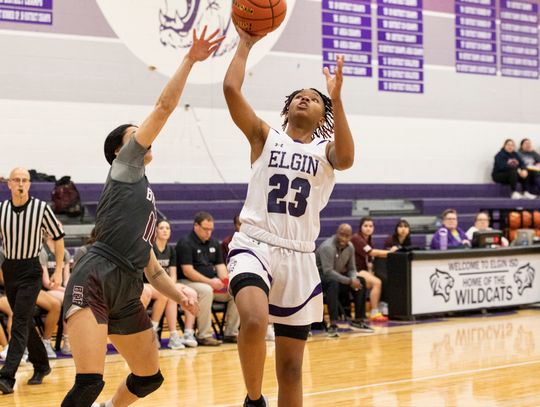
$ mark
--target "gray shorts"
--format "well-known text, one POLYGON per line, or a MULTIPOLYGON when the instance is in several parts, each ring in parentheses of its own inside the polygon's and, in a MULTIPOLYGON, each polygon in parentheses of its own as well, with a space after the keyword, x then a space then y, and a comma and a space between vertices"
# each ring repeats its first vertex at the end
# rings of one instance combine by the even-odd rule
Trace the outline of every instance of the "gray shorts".
POLYGON ((88 307, 92 310, 98 324, 108 324, 108 334, 128 335, 144 331, 152 327, 151 321, 140 300, 143 287, 142 275, 138 276, 131 272, 123 270, 114 263, 98 254, 89 252, 77 264, 70 277, 66 288, 63 305, 64 313, 64 319, 68 318, 80 309, 88 307))

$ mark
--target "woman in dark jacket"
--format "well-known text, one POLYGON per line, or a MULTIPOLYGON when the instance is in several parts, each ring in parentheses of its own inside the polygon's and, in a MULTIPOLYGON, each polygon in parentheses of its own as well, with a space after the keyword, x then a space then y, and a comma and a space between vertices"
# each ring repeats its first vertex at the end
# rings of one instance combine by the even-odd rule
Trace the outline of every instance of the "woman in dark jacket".
POLYGON ((400 219, 396 225, 393 234, 388 236, 385 241, 384 246, 385 249, 390 249, 394 248, 399 249, 409 247, 411 247, 410 225, 406 219, 400 219))
POLYGON ((520 148, 518 152, 526 166, 528 173, 527 181, 529 185, 528 191, 536 194, 540 189, 540 155, 535 151, 533 147, 530 139, 525 138, 520 141, 520 148))
POLYGON ((521 157, 515 150, 515 142, 511 139, 505 140, 503 148, 495 155, 494 166, 492 173, 492 179, 498 183, 508 185, 511 187, 512 192, 511 199, 533 199, 537 197, 527 190, 528 186, 527 179, 528 172, 525 164, 521 157), (516 189, 518 181, 522 186, 523 194, 519 193, 516 189))

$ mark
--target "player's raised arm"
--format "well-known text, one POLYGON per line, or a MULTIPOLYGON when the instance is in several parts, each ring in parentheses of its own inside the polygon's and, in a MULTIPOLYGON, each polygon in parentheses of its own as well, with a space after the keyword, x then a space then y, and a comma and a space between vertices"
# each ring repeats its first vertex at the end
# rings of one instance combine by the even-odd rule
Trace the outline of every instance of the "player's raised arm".
POLYGON ((206 38, 206 33, 207 27, 205 26, 199 38, 197 38, 196 30, 193 30, 193 42, 189 51, 183 59, 180 65, 163 90, 151 113, 144 121, 136 132, 136 139, 140 145, 146 148, 150 146, 159 133, 169 117, 175 109, 179 101, 191 69, 196 62, 203 61, 209 57, 217 48, 224 37, 216 38, 219 29, 215 31, 206 38))
POLYGON ((354 142, 345 113, 341 97, 341 89, 343 81, 343 74, 342 72, 344 60, 342 55, 337 57, 336 66, 336 71, 334 76, 331 75, 327 67, 323 68, 327 83, 327 90, 332 102, 332 107, 334 123, 334 141, 329 144, 327 151, 327 155, 331 163, 335 169, 342 170, 348 169, 353 165, 354 159, 354 142))
POLYGON ((250 35, 237 27, 240 39, 237 49, 224 78, 223 88, 225 97, 229 111, 234 122, 246 136, 251 146, 251 161, 253 162, 261 153, 270 127, 256 115, 254 111, 245 98, 241 91, 245 76, 246 63, 252 46, 263 37, 250 35))

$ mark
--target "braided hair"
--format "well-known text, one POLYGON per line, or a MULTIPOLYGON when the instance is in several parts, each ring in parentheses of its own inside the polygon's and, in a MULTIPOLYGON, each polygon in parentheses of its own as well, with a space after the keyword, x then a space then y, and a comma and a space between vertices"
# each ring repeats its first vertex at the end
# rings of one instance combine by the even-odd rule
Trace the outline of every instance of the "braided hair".
MULTIPOLYGON (((316 92, 321 98, 323 102, 324 112, 324 116, 325 120, 323 124, 316 128, 311 138, 319 138, 328 139, 332 138, 334 126, 333 113, 332 103, 330 98, 318 90, 314 88, 309 88, 316 92)), ((285 103, 280 115, 285 118, 282 125, 282 129, 285 130, 287 126, 288 122, 288 115, 290 104, 296 95, 304 89, 299 89, 286 96, 285 103)))

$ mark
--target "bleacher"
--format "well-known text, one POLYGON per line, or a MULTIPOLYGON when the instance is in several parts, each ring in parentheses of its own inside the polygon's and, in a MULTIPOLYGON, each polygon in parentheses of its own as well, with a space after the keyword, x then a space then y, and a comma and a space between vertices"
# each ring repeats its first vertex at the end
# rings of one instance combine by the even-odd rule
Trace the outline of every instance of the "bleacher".
MULTIPOLYGON (((460 227, 465 230, 471 226, 475 215, 479 210, 487 208, 514 209, 512 208, 540 209, 540 200, 513 200, 509 198, 509 189, 497 184, 454 184, 450 185, 410 184, 337 184, 332 194, 329 204, 321 213, 321 231, 318 243, 334 233, 340 223, 347 222, 351 224, 356 232, 359 218, 366 215, 374 216, 376 231, 374 237, 374 247, 381 247, 386 236, 392 232, 397 221, 403 217, 411 223, 413 246, 425 247, 427 239, 437 228, 437 218, 444 209, 451 207, 458 211, 460 227)), ((158 210, 172 222, 172 243, 191 231, 193 223, 193 215, 201 209, 210 212, 215 218, 214 238, 222 239, 233 232, 232 217, 241 210, 247 189, 247 184, 152 184, 158 210)), ((86 208, 86 213, 83 219, 62 217, 68 237, 68 246, 73 246, 82 239, 85 233, 89 233, 103 184, 77 184, 83 202, 86 208)), ((53 183, 35 183, 31 186, 31 195, 49 201, 53 183)), ((9 198, 9 190, 4 186, 0 191, 0 200, 9 198)))

